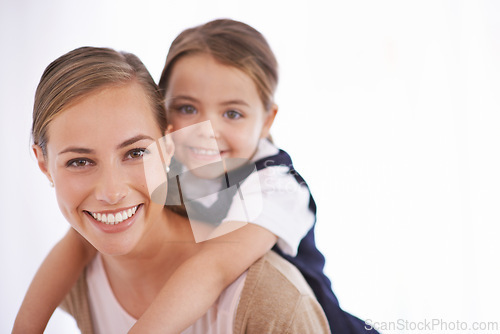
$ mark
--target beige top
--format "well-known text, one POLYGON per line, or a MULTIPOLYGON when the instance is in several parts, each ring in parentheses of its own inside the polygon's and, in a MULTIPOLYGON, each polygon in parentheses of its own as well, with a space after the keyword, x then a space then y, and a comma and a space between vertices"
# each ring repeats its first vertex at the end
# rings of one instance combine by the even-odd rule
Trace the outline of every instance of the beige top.
MULTIPOLYGON (((321 307, 315 298, 313 293, 300 273, 295 267, 275 253, 270 251, 249 268, 235 318, 233 332, 237 334, 244 333, 254 334, 271 333, 311 333, 318 334, 330 332, 327 320, 321 307)), ((87 293, 87 284, 83 273, 62 304, 61 307, 75 318, 78 326, 83 334, 93 334, 92 324, 87 293)))

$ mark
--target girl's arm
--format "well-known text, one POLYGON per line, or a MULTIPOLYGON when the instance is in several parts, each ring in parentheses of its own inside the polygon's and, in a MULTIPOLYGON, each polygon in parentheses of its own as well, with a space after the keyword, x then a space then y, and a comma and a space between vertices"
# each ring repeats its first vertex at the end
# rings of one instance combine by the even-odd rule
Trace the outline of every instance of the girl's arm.
POLYGON ((90 261, 94 257, 96 250, 71 227, 66 235, 57 243, 48 255, 38 270, 26 294, 15 321, 12 333, 43 333, 48 322, 56 307, 57 307, 74 284, 84 268, 90 261))
POLYGON ((248 224, 243 227, 232 232, 200 244, 201 248, 197 253, 179 267, 167 282, 151 305, 131 329, 128 334, 139 333, 179 333, 188 327, 204 314, 217 299, 223 290, 253 264, 257 260, 273 247, 277 240, 276 236, 262 227, 252 224, 248 224))

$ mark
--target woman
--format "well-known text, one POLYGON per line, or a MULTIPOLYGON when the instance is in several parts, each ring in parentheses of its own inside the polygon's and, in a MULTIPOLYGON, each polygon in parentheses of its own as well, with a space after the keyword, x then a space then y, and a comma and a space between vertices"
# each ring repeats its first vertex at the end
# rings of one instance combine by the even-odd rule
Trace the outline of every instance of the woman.
MULTIPOLYGON (((59 58, 48 66, 42 77, 36 93, 33 120, 34 151, 40 168, 54 186, 60 208, 73 229, 70 233, 95 247, 97 254, 66 298, 63 307, 74 316, 82 332, 125 333, 145 311, 174 271, 203 247, 218 247, 217 243, 195 244, 188 220, 163 206, 164 200, 151 200, 150 189, 155 189, 166 181, 165 170, 168 166, 174 150, 171 142, 158 142, 166 134, 167 126, 163 102, 154 82, 143 65, 135 56, 107 49, 86 47, 74 50, 59 58)), ((227 288, 208 312, 186 331, 191 333, 262 333, 279 332, 302 333, 326 333, 330 330, 323 312, 301 275, 294 267, 273 253, 268 253, 227 288)))

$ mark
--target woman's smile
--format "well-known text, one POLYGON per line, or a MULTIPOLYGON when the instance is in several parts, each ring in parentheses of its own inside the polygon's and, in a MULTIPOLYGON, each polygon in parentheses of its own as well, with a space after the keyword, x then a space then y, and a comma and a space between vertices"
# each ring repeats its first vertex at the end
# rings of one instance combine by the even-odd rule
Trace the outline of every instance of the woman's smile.
POLYGON ((124 231, 131 227, 135 222, 138 214, 139 216, 143 205, 143 204, 138 205, 123 209, 111 211, 92 212, 88 211, 84 211, 88 218, 97 228, 106 233, 119 233, 124 231))
POLYGON ((156 204, 151 201, 149 189, 163 183, 166 179, 157 176, 165 175, 164 166, 160 163, 145 165, 143 159, 152 157, 154 153, 149 150, 151 144, 164 135, 158 126, 148 100, 140 85, 134 82, 119 86, 111 86, 86 96, 66 109, 51 122, 49 129, 49 139, 47 147, 47 158, 48 172, 56 185, 56 193, 60 208, 70 224, 100 251, 105 254, 127 254, 137 246, 146 232, 155 226, 154 221, 161 216, 163 205, 156 204), (153 176, 154 184, 147 184, 146 175, 153 176))
POLYGON ((90 211, 84 211, 93 217, 97 221, 110 225, 115 225, 128 220, 130 218, 135 214, 139 206, 137 205, 132 207, 128 208, 111 211, 104 211, 100 212, 90 211))
POLYGON ((120 233, 125 231, 131 227, 135 223, 137 219, 141 214, 143 206, 144 205, 140 204, 131 208, 120 210, 115 213, 107 211, 103 212, 94 212, 84 211, 87 217, 95 227, 105 233, 120 233))

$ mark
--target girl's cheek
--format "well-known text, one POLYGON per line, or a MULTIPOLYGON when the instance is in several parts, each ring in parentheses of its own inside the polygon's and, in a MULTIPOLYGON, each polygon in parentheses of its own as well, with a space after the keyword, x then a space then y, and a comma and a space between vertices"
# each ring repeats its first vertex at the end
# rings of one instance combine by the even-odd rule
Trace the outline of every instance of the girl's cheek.
POLYGON ((174 116, 170 118, 170 121, 173 128, 173 131, 175 131, 183 127, 188 125, 188 122, 184 121, 177 116, 174 116))

